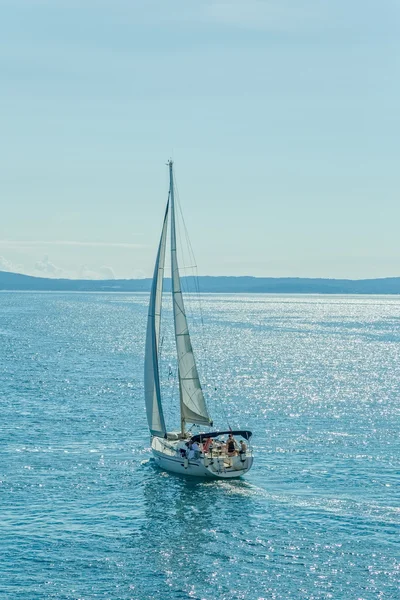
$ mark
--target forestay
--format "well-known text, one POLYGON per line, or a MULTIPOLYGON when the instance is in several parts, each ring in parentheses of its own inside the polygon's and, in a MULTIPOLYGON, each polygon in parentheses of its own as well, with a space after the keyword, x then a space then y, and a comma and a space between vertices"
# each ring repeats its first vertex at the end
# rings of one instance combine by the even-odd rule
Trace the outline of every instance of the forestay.
POLYGON ((178 362, 178 370, 181 405, 181 413, 182 425, 186 422, 199 424, 208 426, 212 424, 208 412, 201 387, 190 338, 187 320, 185 312, 178 266, 176 243, 174 192, 174 186, 172 166, 172 162, 169 163, 170 181, 171 223, 171 254, 172 288, 175 334, 178 362))

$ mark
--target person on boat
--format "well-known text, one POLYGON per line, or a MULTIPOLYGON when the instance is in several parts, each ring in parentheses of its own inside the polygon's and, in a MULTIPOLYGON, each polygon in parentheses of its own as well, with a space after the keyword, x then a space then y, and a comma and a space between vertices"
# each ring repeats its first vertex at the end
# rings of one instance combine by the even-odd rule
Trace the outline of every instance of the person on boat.
POLYGON ((208 451, 212 451, 212 438, 206 438, 203 443, 203 451, 205 455, 208 451))
POLYGON ((193 452, 193 457, 194 459, 198 459, 200 455, 200 448, 197 442, 193 442, 191 448, 193 452))
POLYGON ((247 446, 243 439, 242 441, 241 439, 240 443, 240 447, 239 454, 245 454, 247 450, 247 446))
POLYGON ((228 456, 232 456, 236 454, 236 451, 237 445, 232 433, 230 433, 226 444, 226 448, 228 456))
POLYGON ((190 440, 186 442, 187 449, 186 454, 187 458, 189 459, 193 458, 194 452, 193 454, 192 445, 192 441, 190 440))

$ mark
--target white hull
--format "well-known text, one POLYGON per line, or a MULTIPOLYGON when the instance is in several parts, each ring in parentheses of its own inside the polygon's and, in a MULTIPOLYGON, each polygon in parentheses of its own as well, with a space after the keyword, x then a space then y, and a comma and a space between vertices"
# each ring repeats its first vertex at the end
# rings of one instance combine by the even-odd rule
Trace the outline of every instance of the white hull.
POLYGON ((253 457, 251 452, 247 452, 244 456, 237 455, 232 457, 203 455, 196 459, 188 459, 180 456, 176 448, 176 442, 170 442, 158 437, 153 437, 151 443, 152 449, 156 464, 164 470, 180 474, 181 475, 208 478, 226 479, 237 478, 249 471, 253 463, 253 457))

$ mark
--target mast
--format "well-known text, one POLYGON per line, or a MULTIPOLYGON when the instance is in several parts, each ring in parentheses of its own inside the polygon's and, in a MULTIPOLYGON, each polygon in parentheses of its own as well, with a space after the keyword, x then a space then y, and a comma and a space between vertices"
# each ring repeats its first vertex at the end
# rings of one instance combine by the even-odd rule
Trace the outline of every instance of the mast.
POLYGON ((170 188, 171 230, 171 256, 172 294, 175 335, 178 363, 178 375, 180 398, 181 424, 181 434, 185 435, 185 426, 186 422, 209 426, 213 424, 208 413, 199 378, 189 332, 182 293, 177 256, 176 239, 176 229, 173 170, 173 162, 171 159, 168 164, 169 168, 170 188))

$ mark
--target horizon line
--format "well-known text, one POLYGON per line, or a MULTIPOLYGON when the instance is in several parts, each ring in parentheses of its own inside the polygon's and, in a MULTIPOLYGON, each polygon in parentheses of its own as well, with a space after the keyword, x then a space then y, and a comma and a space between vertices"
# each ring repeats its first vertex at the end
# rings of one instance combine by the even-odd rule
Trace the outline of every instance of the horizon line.
MULTIPOLYGON (((389 279, 400 279, 400 275, 396 275, 381 277, 358 278, 332 277, 286 276, 266 276, 244 275, 183 275, 180 279, 202 279, 207 278, 216 279, 220 278, 231 279, 254 279, 261 280, 265 279, 272 280, 309 280, 316 281, 320 280, 337 281, 381 281, 389 279)), ((90 279, 84 278, 54 277, 35 275, 31 275, 27 273, 0 270, 0 274, 5 274, 31 278, 36 279, 45 279, 51 281, 69 281, 73 282, 78 281, 106 282, 131 281, 151 281, 153 277, 120 277, 111 279, 103 278, 90 279)), ((164 280, 170 280, 172 277, 165 277, 164 280)))

